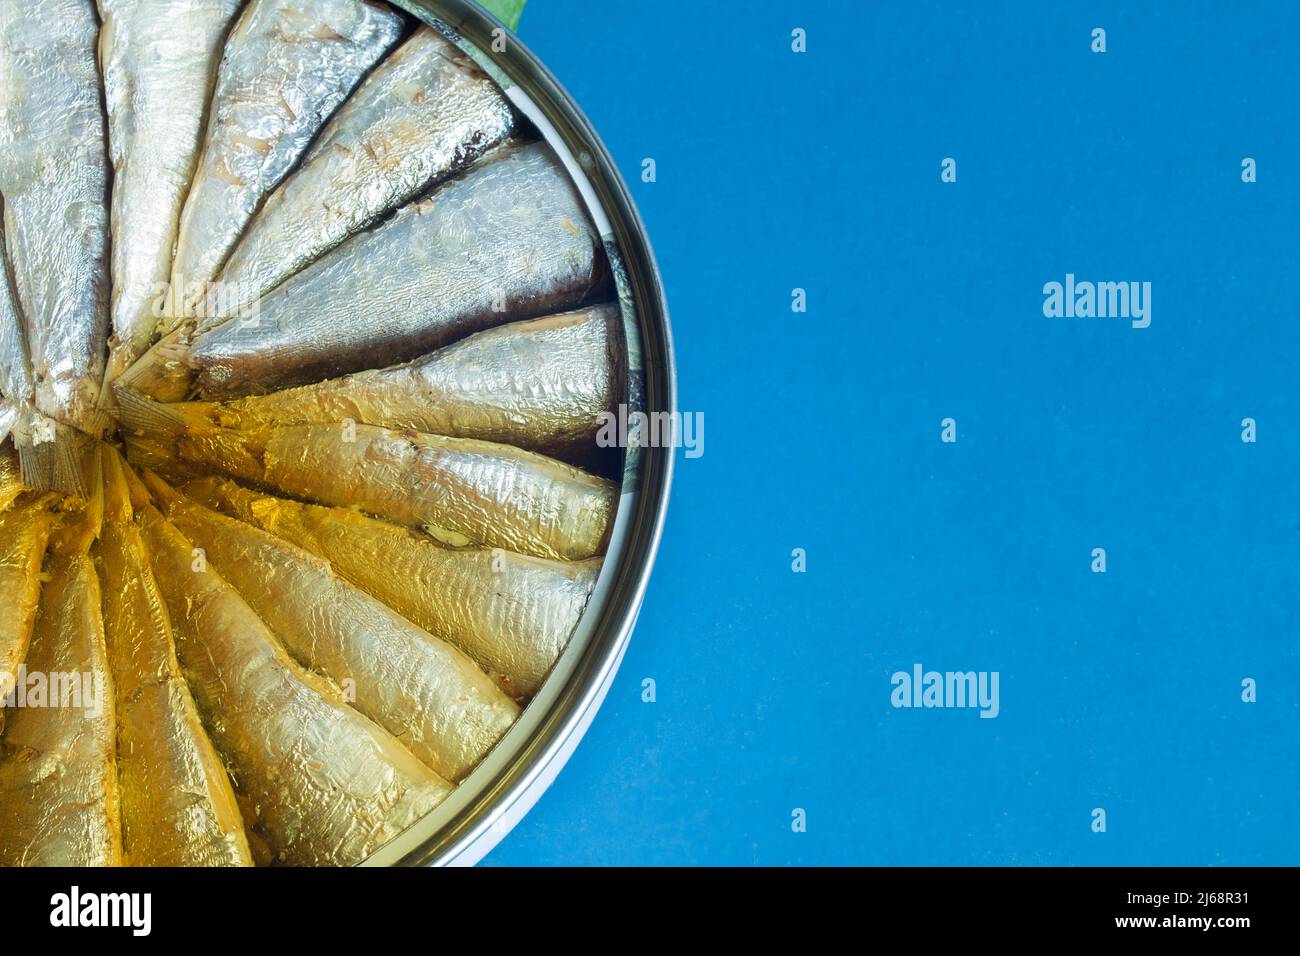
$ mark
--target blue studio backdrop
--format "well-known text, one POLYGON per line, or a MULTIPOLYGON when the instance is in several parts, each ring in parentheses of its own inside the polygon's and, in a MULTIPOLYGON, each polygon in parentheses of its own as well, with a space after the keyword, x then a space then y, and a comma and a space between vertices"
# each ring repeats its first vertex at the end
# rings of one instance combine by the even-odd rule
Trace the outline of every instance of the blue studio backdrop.
POLYGON ((533 811, 486 860, 490 864, 1294 864, 1300 857, 1300 612, 1300 352, 1297 214, 1300 210, 1300 5, 1280 3, 591 2, 531 0, 520 34, 586 110, 629 182, 654 242, 672 309, 683 411, 704 416, 703 455, 679 460, 661 555, 623 668, 583 744, 533 811), (974 708, 895 708, 893 674, 923 670, 998 672, 998 716, 984 720, 974 708), (1043 287, 1072 281, 1138 283, 1146 319, 1054 316, 1043 287), (643 159, 655 160, 655 182, 641 181, 643 159))

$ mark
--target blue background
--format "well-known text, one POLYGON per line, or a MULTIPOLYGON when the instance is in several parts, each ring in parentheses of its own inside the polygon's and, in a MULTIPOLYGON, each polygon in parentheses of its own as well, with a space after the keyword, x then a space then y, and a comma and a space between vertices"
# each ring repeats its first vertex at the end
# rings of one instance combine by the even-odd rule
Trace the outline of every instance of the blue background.
POLYGON ((1299 862, 1300 435, 1296 160, 1300 155, 1300 9, 1293 3, 1042 4, 589 2, 531 0, 520 33, 586 110, 629 180, 656 247, 673 311, 682 409, 705 413, 705 456, 680 462, 663 546, 637 630, 617 681, 581 748, 535 809, 486 861, 491 864, 1278 864, 1299 862), (981 721, 972 710, 893 710, 889 675, 919 662, 932 669, 1000 671, 1001 716, 981 721), (1151 281, 1153 324, 1143 331, 1116 320, 1044 318, 1041 287, 1069 271, 1082 279, 1151 281), (959 443, 940 443, 940 419, 957 419, 959 443), (1259 703, 1241 702, 1241 679, 1259 680, 1259 703), (1090 573, 1092 548, 1107 548, 1108 573, 1090 573), (790 53, 790 30, 807 29, 808 53, 790 53), (958 160, 958 183, 940 183, 942 158, 958 160), (808 313, 790 312, 792 288, 808 289, 808 313), (1258 419, 1258 444, 1242 443, 1240 421, 1258 419), (1108 833, 1091 832, 1091 808, 1107 809, 1108 833), (1241 183, 1244 156, 1258 160, 1258 183, 1241 183), (1107 29, 1108 52, 1089 52, 1095 26, 1107 29), (644 156, 656 158, 658 182, 639 181, 644 156), (807 549, 808 572, 791 573, 793 547, 807 549), (657 703, 641 703, 642 678, 657 681, 657 703), (791 832, 792 808, 807 810, 807 833, 791 832))

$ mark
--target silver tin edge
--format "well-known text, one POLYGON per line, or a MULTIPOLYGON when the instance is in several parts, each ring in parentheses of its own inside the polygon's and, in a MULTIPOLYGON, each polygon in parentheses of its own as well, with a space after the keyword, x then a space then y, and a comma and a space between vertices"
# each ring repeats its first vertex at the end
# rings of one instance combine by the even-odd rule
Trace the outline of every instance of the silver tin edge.
MULTIPOLYGON (((613 682, 634 628, 661 537, 674 467, 673 448, 651 447, 627 455, 624 489, 605 565, 583 618, 548 680, 510 732, 439 808, 368 858, 363 865, 471 865, 485 856, 534 805, 576 748, 613 682)), ((619 283, 627 321, 636 323, 629 331, 629 392, 647 411, 677 413, 675 368, 667 305, 657 265, 642 222, 618 169, 584 114, 537 58, 494 18, 469 0, 392 0, 395 4, 434 26, 481 62, 563 158, 622 264, 627 279, 619 283), (506 39, 504 50, 492 51, 493 33, 506 39), (634 358, 639 354, 642 366, 638 382, 634 358)))

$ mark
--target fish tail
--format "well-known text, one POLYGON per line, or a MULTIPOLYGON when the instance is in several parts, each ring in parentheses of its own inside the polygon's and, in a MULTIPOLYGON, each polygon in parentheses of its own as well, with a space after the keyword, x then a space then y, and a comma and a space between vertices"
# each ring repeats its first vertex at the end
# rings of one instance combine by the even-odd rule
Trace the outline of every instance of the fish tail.
POLYGON ((258 431, 244 431, 220 427, 209 420, 210 406, 204 403, 161 403, 122 388, 118 393, 122 432, 131 462, 178 480, 194 477, 213 467, 254 481, 261 480, 264 470, 263 457, 266 437, 258 431))
POLYGON ((71 507, 65 507, 60 513, 58 526, 52 534, 49 545, 51 551, 64 557, 73 557, 86 554, 102 529, 104 510, 104 497, 101 476, 101 456, 102 443, 86 439, 78 457, 77 466, 78 476, 85 489, 84 493, 77 495, 79 501, 71 507))
POLYGON ((86 498, 91 486, 86 474, 86 454, 94 439, 63 424, 33 415, 34 420, 26 434, 15 436, 19 455, 20 473, 24 485, 34 490, 56 492, 86 498))
POLYGON ((120 390, 124 388, 165 401, 181 401, 192 391, 194 375, 188 364, 190 349, 188 325, 183 324, 169 332, 128 367, 116 374, 112 381, 117 393, 114 397, 120 401, 120 390))
POLYGON ((110 415, 116 410, 117 402, 115 384, 118 378, 134 364, 135 358, 129 345, 123 342, 111 341, 97 408, 103 413, 110 415))
POLYGON ((28 439, 21 439, 16 436, 19 459, 21 481, 25 488, 47 491, 52 490, 54 469, 53 460, 54 456, 53 443, 34 444, 28 439))
POLYGON ((120 383, 115 389, 120 421, 129 430, 148 435, 177 437, 203 427, 205 423, 202 417, 187 413, 185 406, 180 403, 163 403, 125 387, 120 383))
POLYGON ((97 445, 89 438, 66 426, 58 425, 56 431, 54 462, 54 489, 82 498, 91 497, 92 480, 88 472, 88 452, 97 445))
POLYGON ((98 407, 87 414, 85 431, 93 437, 102 439, 115 425, 115 417, 108 411, 98 407))

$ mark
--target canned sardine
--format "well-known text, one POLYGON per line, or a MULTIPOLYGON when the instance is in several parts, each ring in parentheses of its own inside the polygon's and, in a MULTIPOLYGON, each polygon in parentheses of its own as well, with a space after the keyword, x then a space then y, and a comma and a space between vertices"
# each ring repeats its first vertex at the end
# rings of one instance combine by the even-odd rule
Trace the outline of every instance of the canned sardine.
POLYGON ((477 6, 463 1, 215 0, 167 9, 134 0, 100 0, 100 22, 88 6, 52 0, 0 12, 0 128, 0 191, 5 201, 5 281, 0 284, 0 581, 13 606, 0 611, 0 864, 317 865, 474 862, 493 846, 554 777, 597 710, 626 648, 661 530, 672 466, 670 450, 610 440, 602 425, 633 413, 674 412, 672 352, 662 288, 644 230, 613 163, 581 113, 534 57, 477 6), (38 768, 52 758, 68 769, 53 779, 38 768), (52 100, 67 122, 48 123, 52 100))

